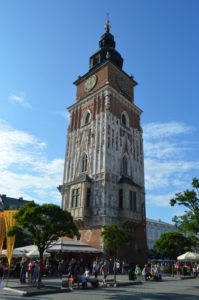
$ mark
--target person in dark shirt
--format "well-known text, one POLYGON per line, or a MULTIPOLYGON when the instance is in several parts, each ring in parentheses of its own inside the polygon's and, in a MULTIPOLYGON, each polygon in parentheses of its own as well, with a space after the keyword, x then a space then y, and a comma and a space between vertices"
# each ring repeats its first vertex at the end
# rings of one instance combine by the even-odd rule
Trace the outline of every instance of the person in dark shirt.
POLYGON ((59 262, 58 267, 58 271, 60 279, 62 279, 62 277, 65 272, 66 268, 64 260, 63 259, 59 262))
POLYGON ((20 282, 22 283, 26 283, 26 273, 28 270, 28 261, 23 259, 21 263, 20 278, 20 282))

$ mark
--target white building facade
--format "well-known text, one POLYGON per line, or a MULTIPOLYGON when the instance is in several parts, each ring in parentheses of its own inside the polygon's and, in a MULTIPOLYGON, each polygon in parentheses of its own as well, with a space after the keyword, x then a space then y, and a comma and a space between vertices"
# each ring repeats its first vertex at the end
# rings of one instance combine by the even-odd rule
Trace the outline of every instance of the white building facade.
POLYGON ((147 218, 146 222, 147 240, 147 244, 148 250, 150 250, 154 249, 154 243, 160 238, 161 234, 167 233, 170 232, 176 232, 178 231, 177 227, 171 224, 164 222, 160 220, 155 220, 149 219, 147 218))

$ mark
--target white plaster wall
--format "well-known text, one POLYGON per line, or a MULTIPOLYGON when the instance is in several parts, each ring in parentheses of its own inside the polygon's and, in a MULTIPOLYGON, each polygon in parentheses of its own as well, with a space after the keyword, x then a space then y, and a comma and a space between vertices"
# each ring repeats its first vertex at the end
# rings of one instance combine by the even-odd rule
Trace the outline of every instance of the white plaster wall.
MULTIPOLYGON (((109 112, 109 100, 107 97, 106 106, 106 110, 97 115, 95 120, 86 126, 84 126, 72 132, 68 132, 68 143, 67 147, 68 151, 66 154, 64 176, 64 184, 69 184, 73 182, 76 177, 80 174, 79 170, 80 166, 80 155, 84 150, 88 156, 88 170, 87 174, 93 179, 92 186, 92 200, 91 204, 93 216, 95 216, 95 222, 100 222, 105 215, 114 218, 120 214, 118 207, 118 189, 119 191, 118 181, 121 174, 121 162, 124 152, 125 145, 127 142, 130 170, 130 178, 136 183, 144 187, 144 168, 142 142, 142 133, 133 128, 125 129, 124 126, 121 127, 121 120, 109 112), (88 130, 91 130, 90 146, 88 143, 88 130), (120 129, 124 130, 124 136, 120 136, 120 129), (132 138, 132 144, 128 138, 129 133, 132 138), (108 149, 108 139, 110 139, 110 146, 108 149), (118 140, 118 145, 116 145, 116 140, 118 140), (110 131, 108 128, 110 125, 110 131)), ((137 220, 141 220, 143 214, 142 207, 145 201, 143 191, 137 190, 138 204, 138 209, 139 213, 130 213, 128 207, 122 212, 123 216, 137 220)), ((67 190, 63 191, 63 202, 68 201, 69 196, 67 190)), ((111 94, 110 89, 108 87, 104 90, 105 96, 111 94)), ((121 101, 126 101, 119 95, 114 94, 114 97, 118 96, 121 101)), ((132 107, 134 107, 132 103, 127 103, 132 107)), ((93 101, 94 97, 89 100, 93 101)))

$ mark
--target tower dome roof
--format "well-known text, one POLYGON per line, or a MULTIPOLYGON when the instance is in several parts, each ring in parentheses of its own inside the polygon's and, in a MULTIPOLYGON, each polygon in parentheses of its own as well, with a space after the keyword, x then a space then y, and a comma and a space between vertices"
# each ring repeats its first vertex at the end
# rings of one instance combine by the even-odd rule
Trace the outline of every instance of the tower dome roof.
POLYGON ((114 38, 114 37, 110 32, 110 28, 111 28, 109 20, 107 20, 105 26, 104 25, 105 31, 105 32, 101 37, 99 43, 99 47, 100 49, 90 57, 90 69, 92 69, 98 66, 103 63, 107 60, 111 61, 113 63, 118 67, 122 69, 123 63, 123 59, 120 54, 115 49, 116 44, 114 38))

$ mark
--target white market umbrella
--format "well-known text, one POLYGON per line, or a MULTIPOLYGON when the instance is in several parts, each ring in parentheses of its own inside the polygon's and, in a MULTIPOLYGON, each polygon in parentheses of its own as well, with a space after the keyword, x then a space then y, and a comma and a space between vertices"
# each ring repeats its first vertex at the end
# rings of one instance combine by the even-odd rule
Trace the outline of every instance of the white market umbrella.
POLYGON ((187 252, 177 257, 177 260, 181 260, 194 261, 199 261, 199 254, 194 252, 187 252))
MULTIPOLYGON (((21 257, 25 255, 27 254, 22 251, 16 250, 18 249, 13 249, 13 255, 11 256, 16 257, 21 257)), ((5 256, 6 255, 6 251, 8 250, 4 249, 2 251, 2 255, 5 256)))
MULTIPOLYGON (((15 250, 23 252, 24 255, 24 252, 27 257, 39 257, 39 253, 38 248, 36 245, 27 245, 29 246, 25 246, 13 249, 15 250)), ((50 256, 48 255, 50 254, 45 251, 43 255, 46 256, 50 256)))
POLYGON ((37 246, 33 245, 27 245, 29 246, 24 246, 16 248, 13 249, 16 250, 27 253, 33 250, 33 249, 37 249, 37 246))
MULTIPOLYGON (((39 257, 39 252, 37 246, 34 246, 37 248, 33 249, 27 253, 26 252, 27 257, 39 257)), ((50 256, 50 254, 45 251, 44 250, 43 256, 50 256)))

